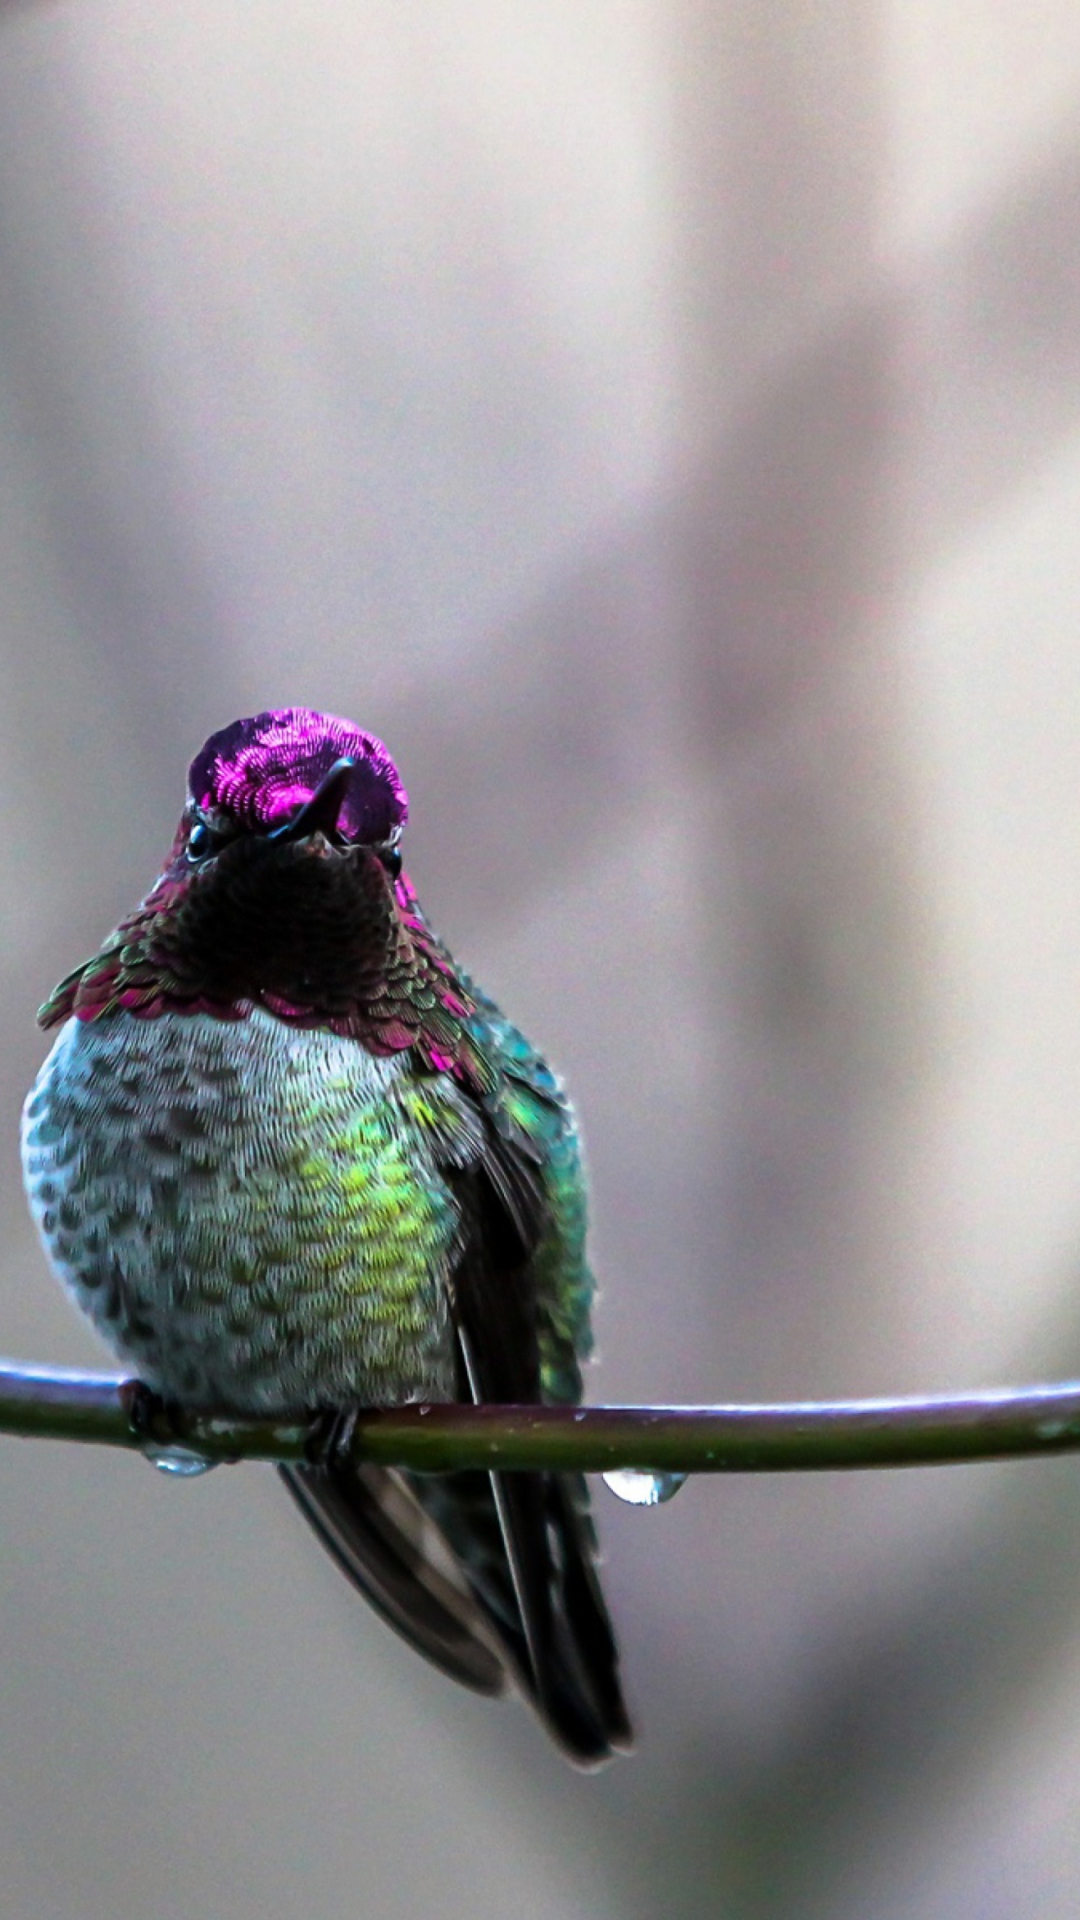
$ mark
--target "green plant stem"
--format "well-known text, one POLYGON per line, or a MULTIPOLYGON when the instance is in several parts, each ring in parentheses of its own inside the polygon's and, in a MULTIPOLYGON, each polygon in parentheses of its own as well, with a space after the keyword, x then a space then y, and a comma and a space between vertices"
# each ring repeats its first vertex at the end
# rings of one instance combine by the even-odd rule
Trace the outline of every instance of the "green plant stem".
MULTIPOLYGON (((557 1407, 414 1405, 364 1412, 333 1443, 352 1458, 424 1471, 478 1468, 516 1470, 544 1468, 590 1472, 626 1467, 688 1472, 756 1472, 939 1464, 1080 1450, 1080 1385, 1070 1384, 937 1398, 715 1407, 557 1407)), ((138 1381, 0 1363, 0 1433, 105 1444, 151 1453, 171 1444, 215 1460, 324 1458, 330 1441, 327 1421, 309 1416, 259 1420, 167 1408, 138 1381)))

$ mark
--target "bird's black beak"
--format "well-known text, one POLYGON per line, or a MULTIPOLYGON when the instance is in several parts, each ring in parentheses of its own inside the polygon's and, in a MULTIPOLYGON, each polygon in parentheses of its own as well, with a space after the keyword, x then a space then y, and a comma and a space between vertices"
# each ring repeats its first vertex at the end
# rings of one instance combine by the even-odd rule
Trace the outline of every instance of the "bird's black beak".
POLYGON ((330 768, 311 797, 293 816, 266 836, 274 844, 294 843, 321 830, 329 839, 335 836, 338 817, 343 797, 356 762, 352 757, 342 757, 330 768))

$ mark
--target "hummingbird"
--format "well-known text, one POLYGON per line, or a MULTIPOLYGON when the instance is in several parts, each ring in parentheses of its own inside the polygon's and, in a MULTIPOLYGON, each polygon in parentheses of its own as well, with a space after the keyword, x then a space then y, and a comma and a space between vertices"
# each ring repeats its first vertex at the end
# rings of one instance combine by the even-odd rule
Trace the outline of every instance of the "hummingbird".
MULTIPOLYGON (((21 1147, 28 1200, 51 1266, 115 1353, 169 1404, 241 1415, 325 1414, 418 1401, 577 1402, 594 1286, 585 1251, 586 1193, 577 1121, 561 1083, 534 1047, 457 965, 426 919, 401 862, 408 796, 384 743, 348 721, 294 706, 241 719, 212 735, 190 764, 186 804, 162 873, 140 906, 54 990, 37 1017, 59 1033, 24 1105, 21 1147)), ((319 1464, 280 1465, 288 1489, 334 1559, 385 1620, 447 1675, 488 1696, 520 1690, 570 1760, 587 1767, 632 1744, 584 1477, 558 1472, 421 1474, 345 1461, 340 1448, 319 1464)))

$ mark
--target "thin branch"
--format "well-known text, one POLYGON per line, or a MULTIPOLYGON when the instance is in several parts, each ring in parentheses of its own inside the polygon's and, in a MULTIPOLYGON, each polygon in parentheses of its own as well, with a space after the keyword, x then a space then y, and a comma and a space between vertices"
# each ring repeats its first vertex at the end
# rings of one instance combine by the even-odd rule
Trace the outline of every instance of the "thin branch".
POLYGON ((465 1468, 552 1469, 592 1472, 631 1467, 678 1472, 752 1472, 939 1464, 1080 1450, 1080 1383, 940 1398, 711 1407, 474 1407, 420 1404, 359 1413, 344 1436, 332 1436, 325 1415, 257 1420, 168 1408, 139 1381, 0 1363, 0 1433, 106 1444, 153 1454, 175 1446, 212 1459, 318 1460, 332 1444, 355 1459, 431 1472, 465 1468))

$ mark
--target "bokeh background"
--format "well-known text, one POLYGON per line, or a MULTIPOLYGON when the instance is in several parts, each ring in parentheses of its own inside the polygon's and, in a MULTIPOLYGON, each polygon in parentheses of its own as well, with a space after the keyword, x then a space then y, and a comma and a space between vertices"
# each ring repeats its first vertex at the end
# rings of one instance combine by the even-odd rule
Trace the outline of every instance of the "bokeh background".
MULTIPOLYGON (((0 1348, 46 1362, 102 1361, 44 1269, 19 1193, 16 1113, 43 1051, 34 1006, 149 886, 170 838, 192 750, 234 715, 293 701, 344 713, 387 737, 413 795, 408 862, 435 923, 569 1076, 588 1129, 603 1296, 593 1398, 687 1400, 929 1391, 1069 1376, 1080 1368, 1080 23, 1076 0, 587 0, 74 1, 0 8, 0 867, 4 1249, 0 1348)), ((597 1498, 641 1752, 593 1779, 569 1774, 522 1711, 474 1702, 424 1667, 355 1600, 263 1468, 174 1486, 126 1456, 10 1441, 0 1444, 0 1872, 5 1920, 338 1920, 465 1920, 1070 1920, 1080 1906, 1080 1467, 1076 1462, 695 1484, 657 1513, 597 1498)))

